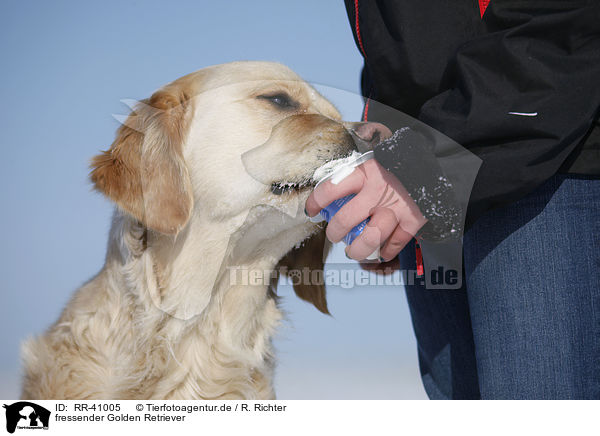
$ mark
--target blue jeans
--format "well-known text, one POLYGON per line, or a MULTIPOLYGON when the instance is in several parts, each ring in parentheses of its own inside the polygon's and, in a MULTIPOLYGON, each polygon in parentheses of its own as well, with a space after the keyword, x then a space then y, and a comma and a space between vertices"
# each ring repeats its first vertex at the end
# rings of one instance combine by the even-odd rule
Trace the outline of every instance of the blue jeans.
MULTIPOLYGON (((431 399, 600 399, 600 180, 596 179, 559 174, 518 202, 490 212, 480 218, 464 237, 464 278, 462 290, 427 290, 421 285, 407 286, 406 290, 418 346, 419 363, 424 386, 431 399)), ((403 268, 414 268, 414 244, 400 253, 403 268)))

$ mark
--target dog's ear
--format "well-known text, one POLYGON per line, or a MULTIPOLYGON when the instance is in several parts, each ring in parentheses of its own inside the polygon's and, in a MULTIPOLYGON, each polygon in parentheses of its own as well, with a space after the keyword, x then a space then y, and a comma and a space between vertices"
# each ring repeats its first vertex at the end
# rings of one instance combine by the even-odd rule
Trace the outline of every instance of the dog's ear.
POLYGON ((108 150, 92 159, 91 179, 96 189, 106 195, 120 207, 149 228, 165 234, 175 234, 185 226, 190 216, 193 205, 193 200, 190 177, 182 156, 182 147, 186 137, 192 113, 192 101, 182 87, 175 82, 153 94, 151 98, 140 102, 118 130, 116 139, 108 150))
POLYGON ((308 239, 300 246, 287 253, 285 257, 281 259, 277 267, 281 273, 288 275, 292 280, 295 293, 301 299, 311 303, 320 311, 326 314, 330 314, 327 305, 326 292, 324 276, 324 261, 328 253, 330 246, 326 238, 325 229, 323 228, 308 239), (303 280, 308 278, 308 283, 303 280), (308 270, 308 274, 304 273, 308 270))

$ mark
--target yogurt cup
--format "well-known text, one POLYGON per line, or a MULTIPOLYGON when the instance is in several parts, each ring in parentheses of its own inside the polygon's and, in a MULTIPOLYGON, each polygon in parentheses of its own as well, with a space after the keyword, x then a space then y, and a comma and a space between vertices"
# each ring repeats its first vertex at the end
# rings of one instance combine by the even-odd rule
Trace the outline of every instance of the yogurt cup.
MULTIPOLYGON (((338 184, 353 172, 358 166, 374 157, 374 151, 369 151, 362 154, 355 152, 346 158, 330 162, 317 169, 313 175, 313 179, 318 180, 316 187, 329 180, 334 184, 338 184)), ((351 194, 337 199, 322 209, 317 216, 310 219, 315 222, 325 221, 329 222, 334 215, 357 194, 351 194)), ((350 230, 343 240, 346 245, 350 245, 364 230, 371 217, 364 220, 350 230)), ((365 259, 369 260, 375 260, 379 258, 379 248, 365 259)))

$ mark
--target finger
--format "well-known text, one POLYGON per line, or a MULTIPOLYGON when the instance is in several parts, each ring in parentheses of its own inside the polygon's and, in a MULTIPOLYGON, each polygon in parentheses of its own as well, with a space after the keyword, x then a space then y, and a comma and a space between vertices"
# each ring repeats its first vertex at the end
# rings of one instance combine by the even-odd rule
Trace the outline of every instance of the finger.
POLYGON ((380 251, 380 260, 384 262, 388 261, 396 257, 399 253, 413 237, 414 235, 404 230, 401 225, 398 225, 393 232, 380 251))
POLYGON ((417 205, 411 199, 408 206, 410 213, 405 215, 398 220, 400 220, 399 224, 402 229, 413 236, 417 234, 422 227, 427 223, 427 219, 423 216, 417 205))
POLYGON ((339 242, 357 225, 370 216, 370 211, 372 207, 372 197, 367 193, 361 191, 347 203, 332 217, 327 226, 326 231, 327 238, 332 242, 339 242))
POLYGON ((305 209, 309 217, 315 216, 319 211, 330 204, 335 200, 350 194, 357 193, 362 189, 364 178, 363 172, 355 170, 338 184, 333 184, 330 180, 319 184, 310 195, 305 204, 305 209))
POLYGON ((369 222, 363 231, 352 243, 346 250, 347 255, 352 258, 357 260, 361 260, 365 259, 382 246, 394 231, 398 224, 398 222, 394 212, 386 208, 379 208, 374 211, 369 222))

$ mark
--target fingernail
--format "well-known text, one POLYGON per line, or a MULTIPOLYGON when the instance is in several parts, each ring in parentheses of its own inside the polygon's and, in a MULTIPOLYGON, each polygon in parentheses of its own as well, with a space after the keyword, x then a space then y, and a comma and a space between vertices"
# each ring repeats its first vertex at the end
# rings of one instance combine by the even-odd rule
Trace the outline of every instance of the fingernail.
POLYGON ((380 255, 380 251, 379 248, 376 248, 367 258, 366 256, 366 260, 370 260, 372 261, 381 259, 380 255))

